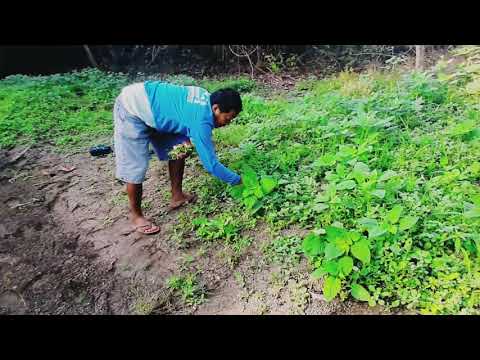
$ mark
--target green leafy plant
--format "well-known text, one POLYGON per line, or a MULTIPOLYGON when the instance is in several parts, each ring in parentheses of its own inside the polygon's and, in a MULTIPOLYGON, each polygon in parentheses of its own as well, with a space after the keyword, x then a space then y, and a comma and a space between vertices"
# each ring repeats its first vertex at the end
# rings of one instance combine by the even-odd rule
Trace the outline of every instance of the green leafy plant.
POLYGON ((287 264, 298 264, 302 251, 301 242, 301 238, 297 236, 286 236, 284 237, 278 237, 264 247, 263 252, 268 260, 275 263, 284 265, 287 264))
POLYGON ((184 276, 176 275, 169 277, 166 282, 167 288, 172 290, 179 294, 182 300, 185 304, 193 306, 202 304, 205 300, 205 293, 202 288, 198 283, 197 279, 196 274, 191 273, 184 276))
POLYGON ((326 236, 320 236, 312 233, 304 239, 302 246, 305 255, 309 258, 316 268, 312 275, 315 278, 325 277, 323 286, 324 296, 327 301, 330 301, 336 297, 342 288, 342 280, 346 280, 351 279, 351 275, 355 265, 356 268, 369 264, 371 259, 370 248, 370 242, 359 233, 354 231, 348 231, 342 228, 331 226, 326 229, 326 236), (357 264, 354 263, 357 259, 357 264))
POLYGON ((231 216, 227 215, 222 215, 218 217, 210 220, 205 217, 201 217, 193 219, 193 224, 197 234, 201 238, 207 240, 211 240, 224 239, 227 241, 229 241, 238 235, 239 228, 236 222, 231 216))
POLYGON ((245 165, 243 171, 241 178, 242 178, 242 184, 232 187, 230 192, 233 197, 238 200, 241 200, 247 209, 251 211, 252 214, 261 209, 264 204, 264 198, 269 194, 277 187, 278 183, 273 177, 264 176, 259 179, 257 175, 253 169, 245 165))
POLYGON ((397 204, 390 210, 386 213, 383 219, 380 223, 375 219, 363 218, 359 220, 359 224, 367 231, 370 239, 374 238, 379 237, 387 233, 393 234, 394 236, 398 232, 403 232, 413 228, 418 221, 418 217, 408 215, 402 217, 403 207, 397 204))
POLYGON ((175 145, 172 149, 168 154, 170 159, 175 160, 180 159, 178 158, 189 156, 193 154, 194 153, 194 149, 193 145, 186 143, 181 143, 183 144, 175 145))

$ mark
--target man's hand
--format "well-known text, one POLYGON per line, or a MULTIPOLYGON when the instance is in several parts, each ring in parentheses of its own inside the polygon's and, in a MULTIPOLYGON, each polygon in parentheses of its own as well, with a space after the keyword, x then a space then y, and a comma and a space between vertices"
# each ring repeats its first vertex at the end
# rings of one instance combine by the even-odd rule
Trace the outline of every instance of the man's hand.
POLYGON ((179 160, 187 158, 190 155, 191 151, 190 151, 193 146, 190 140, 187 140, 181 144, 175 145, 173 148, 173 152, 176 160, 179 160), (179 150, 180 148, 180 153, 175 150, 179 150))

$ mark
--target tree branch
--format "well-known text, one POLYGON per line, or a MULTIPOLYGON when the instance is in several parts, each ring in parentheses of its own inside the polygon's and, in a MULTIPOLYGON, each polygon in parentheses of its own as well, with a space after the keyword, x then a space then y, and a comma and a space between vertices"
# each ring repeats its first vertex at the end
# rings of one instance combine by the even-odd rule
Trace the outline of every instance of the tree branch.
POLYGON ((99 67, 98 64, 95 59, 88 45, 83 45, 84 48, 87 54, 88 58, 90 62, 93 67, 97 68, 99 67))

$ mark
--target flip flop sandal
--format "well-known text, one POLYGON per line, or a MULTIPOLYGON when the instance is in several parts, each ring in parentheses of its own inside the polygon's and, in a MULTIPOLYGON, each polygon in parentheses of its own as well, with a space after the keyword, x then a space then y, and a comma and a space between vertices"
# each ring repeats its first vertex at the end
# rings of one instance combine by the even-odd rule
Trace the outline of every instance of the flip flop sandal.
POLYGON ((136 231, 142 234, 149 235, 158 233, 160 231, 160 227, 151 223, 147 224, 138 226, 135 227, 135 231, 136 231), (150 229, 155 229, 156 227, 156 230, 152 230, 150 231, 146 230, 147 227, 150 229), (141 230, 141 229, 145 229, 145 230, 141 230))
POLYGON ((178 209, 187 204, 188 204, 192 203, 196 201, 197 197, 194 193, 192 196, 192 198, 188 199, 176 204, 173 206, 170 205, 168 208, 167 212, 170 212, 174 210, 178 209))

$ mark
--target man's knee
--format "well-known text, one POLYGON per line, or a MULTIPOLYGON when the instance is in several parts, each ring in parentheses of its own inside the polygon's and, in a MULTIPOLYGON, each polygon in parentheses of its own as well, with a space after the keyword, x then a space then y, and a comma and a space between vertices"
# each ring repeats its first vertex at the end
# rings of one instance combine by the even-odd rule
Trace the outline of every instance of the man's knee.
POLYGON ((124 162, 117 162, 116 167, 116 172, 115 174, 116 178, 126 183, 137 184, 141 184, 144 182, 146 173, 148 168, 148 160, 146 161, 141 161, 140 163, 124 162))

